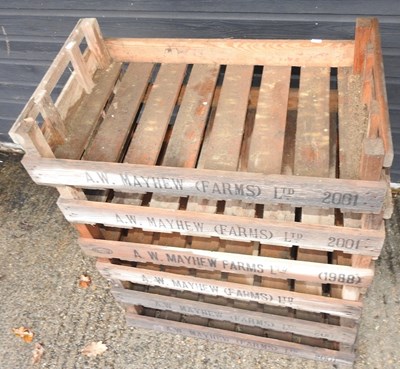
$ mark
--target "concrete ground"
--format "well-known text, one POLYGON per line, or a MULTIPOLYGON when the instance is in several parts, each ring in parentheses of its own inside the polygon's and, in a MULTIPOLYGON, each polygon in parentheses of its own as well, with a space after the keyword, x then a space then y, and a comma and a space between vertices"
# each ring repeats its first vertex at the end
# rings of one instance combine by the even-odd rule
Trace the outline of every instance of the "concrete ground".
MULTIPOLYGON (((332 368, 330 365, 281 356, 275 354, 190 338, 125 327, 123 311, 113 300, 107 284, 97 272, 92 259, 83 255, 77 244, 75 231, 64 219, 56 205, 57 194, 54 189, 38 186, 33 183, 20 165, 20 156, 0 153, 0 369, 50 368, 59 369, 136 369, 184 369, 277 368, 332 368), (82 355, 81 351, 85 345, 94 341, 103 341, 109 349, 103 354, 92 359, 82 355), (12 329, 22 326, 30 327, 35 335, 32 343, 26 343, 12 333, 12 329), (45 351, 39 364, 31 365, 32 351, 36 342, 41 342, 45 351), (85 272, 93 278, 93 285, 86 289, 78 288, 79 276, 85 272)), ((387 222, 387 241, 376 267, 376 276, 366 298, 359 334, 357 359, 355 369, 400 368, 400 238, 399 234, 400 204, 396 199, 395 212, 391 221, 387 222)))

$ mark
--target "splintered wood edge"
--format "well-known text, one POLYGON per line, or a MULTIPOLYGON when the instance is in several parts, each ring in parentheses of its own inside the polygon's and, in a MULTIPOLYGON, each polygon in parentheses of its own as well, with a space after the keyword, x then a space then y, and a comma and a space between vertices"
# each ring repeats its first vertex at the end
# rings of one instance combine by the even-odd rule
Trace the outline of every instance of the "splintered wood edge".
POLYGON ((341 352, 332 350, 309 346, 262 337, 254 336, 242 333, 227 331, 221 329, 199 326, 192 324, 177 322, 128 313, 126 315, 128 325, 137 327, 186 336, 194 337, 206 340, 239 345, 249 348, 268 351, 273 353, 300 357, 308 359, 336 364, 344 364, 351 365, 355 358, 354 353, 341 352))

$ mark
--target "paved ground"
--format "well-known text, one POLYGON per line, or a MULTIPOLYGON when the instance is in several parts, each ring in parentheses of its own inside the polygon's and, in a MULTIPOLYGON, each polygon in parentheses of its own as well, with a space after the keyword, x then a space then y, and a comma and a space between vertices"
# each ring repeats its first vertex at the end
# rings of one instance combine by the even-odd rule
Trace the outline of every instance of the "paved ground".
MULTIPOLYGON (((173 369, 177 368, 188 369, 268 368, 315 369, 332 368, 331 366, 233 346, 125 327, 123 312, 113 300, 106 283, 95 270, 92 260, 82 254, 76 242, 76 235, 72 228, 63 218, 56 205, 57 194, 55 190, 34 185, 19 164, 20 157, 0 153, 0 369, 50 368, 57 369, 173 369), (103 341, 109 348, 104 354, 95 358, 87 358, 81 354, 82 347, 93 341, 103 341), (33 343, 26 343, 12 334, 11 328, 29 326, 35 333, 33 343), (32 350, 36 341, 43 344, 45 352, 40 364, 31 365, 32 350), (93 277, 94 285, 87 289, 81 289, 76 286, 81 273, 87 273, 93 277)), ((375 280, 367 296, 359 335, 358 356, 355 368, 400 368, 400 240, 399 232, 400 204, 396 201, 396 211, 387 228, 388 238, 382 255, 377 264, 375 280)))

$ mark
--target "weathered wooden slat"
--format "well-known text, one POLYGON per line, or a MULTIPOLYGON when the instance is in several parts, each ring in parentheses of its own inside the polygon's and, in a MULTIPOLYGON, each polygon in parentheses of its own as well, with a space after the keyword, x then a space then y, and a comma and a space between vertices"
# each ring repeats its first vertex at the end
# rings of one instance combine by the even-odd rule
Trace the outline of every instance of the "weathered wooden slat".
POLYGON ((165 320, 127 313, 127 324, 131 326, 154 330, 158 331, 203 339, 208 341, 212 341, 235 344, 244 347, 287 355, 300 357, 325 362, 343 364, 351 364, 354 360, 354 354, 346 353, 288 342, 268 338, 249 335, 241 333, 225 331, 220 329, 198 326, 191 324, 165 320))
POLYGON ((264 243, 286 246, 298 245, 308 249, 321 250, 341 250, 350 253, 362 253, 366 255, 376 255, 382 247, 384 238, 384 229, 379 230, 355 229, 351 228, 289 222, 268 221, 261 219, 215 214, 207 214, 182 210, 156 209, 131 205, 94 203, 89 201, 79 201, 59 199, 58 204, 68 221, 75 223, 101 224, 123 228, 138 228, 159 232, 175 232, 194 235, 219 237, 225 239, 241 241, 257 241, 264 243))
POLYGON ((307 322, 292 318, 262 313, 196 301, 187 300, 168 296, 156 295, 132 290, 128 290, 113 288, 112 293, 117 301, 125 304, 142 305, 153 309, 166 310, 188 315, 197 315, 206 318, 232 322, 232 323, 258 327, 270 330, 274 330, 284 332, 293 332, 301 335, 317 337, 340 342, 352 344, 356 336, 356 331, 355 329, 313 322, 307 322))
POLYGON ((156 163, 172 112, 174 108, 182 83, 186 69, 186 64, 164 64, 160 68, 141 117, 123 162, 127 163, 144 164, 152 165, 156 163))
POLYGON ((66 52, 69 56, 72 65, 77 78, 80 84, 88 95, 93 90, 94 84, 82 54, 80 50, 79 46, 75 41, 71 41, 65 48, 66 52))
POLYGON ((66 134, 65 126, 63 120, 51 97, 47 91, 43 90, 37 93, 34 99, 35 104, 39 107, 39 111, 44 119, 45 121, 46 129, 50 130, 52 135, 58 143, 63 143, 65 140, 65 132, 66 134))
POLYGON ((372 27, 371 26, 371 18, 358 18, 356 21, 355 33, 354 56, 353 66, 352 69, 354 74, 361 74, 364 66, 366 54, 366 46, 370 40, 372 27))
POLYGON ((387 95, 386 88, 381 43, 381 38, 379 30, 379 22, 377 18, 372 18, 372 39, 374 50, 374 62, 373 71, 375 92, 377 101, 378 101, 380 113, 380 137, 382 138, 385 150, 384 166, 389 168, 392 164, 394 156, 394 152, 391 131, 389 116, 387 95))
MULTIPOLYGON (((315 177, 331 177, 331 163, 336 161, 331 157, 331 145, 333 140, 331 134, 329 108, 330 80, 330 68, 301 68, 300 76, 299 97, 296 127, 296 135, 294 165, 294 174, 299 175, 307 175, 315 177)), ((301 213, 301 222, 307 224, 318 224, 333 225, 335 221, 333 209, 319 209, 303 207, 301 213)), ((306 250, 300 247, 297 251, 297 260, 316 262, 326 264, 328 263, 328 254, 322 251, 306 250)), ((298 292, 318 295, 322 295, 322 283, 305 282, 296 280, 294 290, 298 292)), ((320 314, 312 314, 308 312, 296 311, 295 315, 297 318, 320 322, 324 322, 324 316, 320 314)), ((302 343, 317 346, 325 344, 322 339, 308 338, 301 338, 302 343)))
POLYGON ((89 147, 85 152, 82 158, 84 160, 94 161, 115 162, 119 159, 126 140, 130 131, 134 118, 137 113, 148 84, 153 65, 150 63, 144 63, 140 64, 132 63, 128 67, 123 77, 116 93, 104 119, 101 124, 89 147))
POLYGON ((201 64, 194 65, 191 71, 189 80, 184 93, 169 142, 163 161, 163 166, 178 167, 186 167, 190 168, 195 166, 200 148, 209 110, 214 92, 218 74, 219 66, 215 65, 206 65, 201 64))
POLYGON ((111 56, 115 61, 132 62, 132 61, 141 62, 181 63, 234 64, 285 66, 317 66, 321 67, 332 66, 351 66, 353 62, 353 41, 337 40, 244 40, 226 39, 222 40, 212 39, 150 39, 143 39, 115 38, 104 40, 107 46, 111 56))
POLYGON ((349 285, 364 287, 370 285, 374 273, 372 269, 353 268, 346 266, 283 259, 268 257, 247 255, 225 252, 216 252, 205 250, 191 249, 167 246, 153 245, 128 242, 118 242, 112 241, 79 239, 80 247, 89 255, 99 257, 107 257, 138 262, 214 271, 218 271, 246 275, 268 276, 275 279, 287 279, 291 278, 297 280, 327 282, 334 284, 349 285))
POLYGON ((154 166, 150 165, 121 164, 115 163, 62 160, 54 160, 42 158, 24 157, 24 164, 35 182, 39 184, 54 185, 67 185, 95 189, 113 189, 126 192, 150 192, 178 196, 200 196, 204 198, 219 199, 237 199, 252 203, 290 204, 294 206, 302 206, 331 207, 360 212, 372 212, 377 213, 381 211, 387 188, 385 182, 345 180, 347 179, 317 178, 283 175, 266 175, 259 173, 251 173, 198 169, 157 166, 157 175, 154 174, 154 166))
POLYGON ((267 174, 280 174, 282 162, 283 152, 288 104, 291 68, 289 67, 272 67, 264 66, 263 75, 257 104, 257 108, 249 151, 249 156, 248 171, 253 172, 259 172, 267 174), (278 158, 275 160, 270 160, 273 158, 278 158))
POLYGON ((149 270, 99 262, 95 264, 104 277, 114 279, 151 286, 156 286, 181 291, 189 291, 206 295, 215 296, 219 296, 248 302, 252 301, 264 304, 278 306, 285 306, 312 312, 320 312, 353 319, 359 319, 362 305, 360 302, 337 299, 321 296, 305 294, 269 288, 251 286, 215 280, 149 270))
POLYGON ((93 131, 95 129, 102 112, 120 73, 121 63, 113 63, 107 70, 98 70, 94 77, 95 86, 91 94, 85 95, 75 112, 69 115, 65 120, 66 131, 66 140, 64 144, 58 146, 55 151, 56 158, 73 159, 79 159, 83 152, 93 131))
POLYGON ((237 170, 241 146, 243 137, 245 120, 253 71, 253 67, 249 66, 228 66, 226 70, 211 133, 210 139, 202 150, 205 150, 203 167, 207 169, 226 170, 230 171, 237 170))
POLYGON ((351 74, 351 68, 338 68, 338 113, 339 153, 339 172, 340 178, 349 179, 358 179, 359 175, 362 141, 365 136, 368 123, 368 118, 365 113, 363 104, 361 104, 361 80, 359 76, 351 74))
MULTIPOLYGON (((330 68, 302 68, 300 77, 299 100, 296 131, 295 156, 294 171, 296 175, 307 175, 315 177, 330 177, 330 130, 329 107, 329 92, 330 68)), ((331 210, 326 210, 303 208, 301 217, 302 223, 306 223, 334 225, 334 217, 331 210)), ((327 254, 323 252, 307 251, 299 248, 297 255, 297 260, 306 260, 318 262, 327 263, 327 254)), ((322 288, 321 284, 300 283, 296 283, 296 291, 309 293, 322 294, 322 288)))
MULTIPOLYGON (((267 174, 281 174, 284 150, 290 82, 291 74, 291 67, 274 67, 264 66, 263 73, 257 105, 257 108, 249 151, 248 167, 249 171, 267 174)), ((267 219, 294 221, 294 209, 292 210, 286 205, 280 205, 264 204, 264 210, 263 217, 267 219)), ((268 245, 261 245, 260 250, 260 256, 265 256, 278 257, 284 259, 290 259, 290 249, 285 247, 279 247, 268 245)), ((264 277, 261 281, 262 286, 278 288, 284 289, 288 289, 288 282, 285 278, 280 280, 264 277)))
POLYGON ((329 80, 330 72, 328 68, 307 68, 301 68, 301 74, 299 94, 299 102, 296 133, 295 158, 294 169, 295 175, 302 175, 318 177, 329 177, 329 109, 329 80))

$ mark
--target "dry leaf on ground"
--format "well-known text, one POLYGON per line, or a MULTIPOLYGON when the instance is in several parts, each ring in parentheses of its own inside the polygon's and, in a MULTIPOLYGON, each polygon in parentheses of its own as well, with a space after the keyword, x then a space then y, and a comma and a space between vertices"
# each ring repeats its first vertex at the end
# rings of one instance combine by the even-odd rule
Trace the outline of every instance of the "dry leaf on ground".
POLYGON ((34 334, 30 329, 22 326, 18 328, 13 328, 12 330, 15 335, 21 338, 26 342, 28 343, 32 342, 34 334))
POLYGON ((103 354, 107 349, 107 346, 100 341, 98 342, 93 342, 89 344, 82 350, 82 354, 89 357, 95 357, 95 356, 103 354))
POLYGON ((90 276, 82 274, 80 277, 79 282, 79 287, 84 288, 88 288, 90 286, 92 281, 91 280, 90 276))
POLYGON ((38 364, 40 361, 44 353, 44 349, 42 345, 40 343, 36 343, 35 346, 34 350, 32 352, 33 356, 32 357, 32 364, 38 364))

